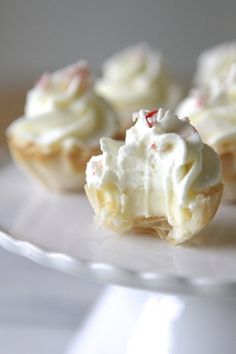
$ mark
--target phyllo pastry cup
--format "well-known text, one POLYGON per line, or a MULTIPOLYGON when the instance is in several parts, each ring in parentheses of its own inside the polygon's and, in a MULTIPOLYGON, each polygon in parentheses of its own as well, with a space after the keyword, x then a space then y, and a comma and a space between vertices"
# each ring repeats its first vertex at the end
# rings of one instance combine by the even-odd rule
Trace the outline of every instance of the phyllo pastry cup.
POLYGON ((87 183, 85 189, 90 202, 95 211, 97 223, 116 232, 123 233, 132 230, 155 234, 161 238, 177 243, 181 243, 189 239, 205 227, 215 215, 221 198, 223 187, 221 181, 221 163, 216 153, 208 146, 203 144, 196 130, 192 127, 187 119, 180 119, 171 112, 160 109, 152 112, 142 111, 135 115, 136 123, 133 127, 127 130, 125 143, 105 138, 101 139, 101 147, 103 154, 91 158, 87 165, 86 176, 87 183))
POLYGON ((19 167, 30 176, 40 183, 49 190, 60 193, 65 192, 73 192, 82 190, 85 182, 85 173, 86 165, 91 156, 96 155, 101 151, 98 147, 90 148, 82 145, 78 145, 75 143, 70 144, 68 139, 68 145, 59 145, 45 150, 40 146, 32 142, 19 141, 13 137, 9 137, 8 141, 8 145, 12 156, 19 167))
POLYGON ((27 173, 51 190, 59 192, 66 192, 82 190, 85 180, 85 173, 86 165, 91 156, 100 153, 99 141, 101 136, 115 137, 119 130, 117 117, 110 105, 93 91, 93 83, 89 69, 86 63, 82 61, 74 65, 51 74, 44 74, 34 88, 28 93, 25 111, 25 115, 12 123, 7 130, 8 143, 12 155, 16 163, 27 173))

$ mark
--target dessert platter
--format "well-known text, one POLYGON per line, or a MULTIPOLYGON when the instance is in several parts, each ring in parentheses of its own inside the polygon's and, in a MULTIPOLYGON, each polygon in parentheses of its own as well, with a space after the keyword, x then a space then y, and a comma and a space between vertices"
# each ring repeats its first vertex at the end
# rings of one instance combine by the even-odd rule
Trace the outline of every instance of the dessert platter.
MULTIPOLYGON (((138 323, 142 328, 142 333, 147 333, 143 330, 149 327, 149 323, 154 323, 164 331, 169 331, 172 327, 172 335, 180 327, 188 328, 187 349, 195 339, 195 326, 202 326, 202 332, 198 331, 198 339, 203 337, 206 326, 208 331, 207 344, 205 339, 205 348, 212 348, 212 342, 217 347, 216 334, 220 332, 221 342, 226 332, 228 345, 233 341, 234 336, 229 340, 230 332, 235 325, 235 315, 234 317, 236 286, 236 264, 235 259, 236 247, 234 205, 221 206, 212 222, 197 239, 183 245, 176 246, 149 235, 118 235, 110 231, 92 228, 93 212, 84 194, 78 199, 73 195, 63 195, 49 194, 30 181, 15 167, 6 151, 1 150, 0 182, 1 190, 1 220, 0 245, 9 251, 32 260, 44 266, 91 280, 113 285, 122 285, 126 288, 109 287, 104 293, 82 328, 79 329, 68 349, 68 354, 85 353, 104 354, 107 343, 103 333, 110 334, 113 339, 110 343, 109 348, 113 354, 120 354, 120 348, 125 349, 132 337, 131 347, 140 347, 140 335, 132 333, 138 323), (224 328, 219 328, 215 319, 216 313, 224 323, 224 328), (183 294, 195 295, 189 298, 183 294), (93 335, 94 341, 87 341, 93 335), (130 288, 142 289, 147 291, 134 290, 130 288), (170 292, 171 296, 161 294, 170 292), (174 317, 169 317, 172 310, 174 317), (125 314, 125 324, 122 314, 125 314), (202 297, 197 295, 209 295, 202 297)), ((156 343, 156 335, 151 339, 149 331, 148 342, 156 343)), ((177 337, 179 342, 174 345, 181 347, 181 339, 177 337)), ((175 353, 185 353, 176 349, 175 353)))
POLYGON ((185 244, 177 246, 159 239, 152 235, 131 233, 127 235, 120 235, 106 229, 97 229, 93 224, 93 211, 84 194, 78 196, 49 194, 30 181, 15 167, 6 151, 1 150, 0 183, 1 203, 0 224, 1 228, 0 237, 0 244, 10 251, 30 258, 41 264, 70 273, 93 278, 99 281, 137 287, 145 289, 168 292, 216 294, 236 294, 236 262, 235 258, 236 246, 235 228, 236 230, 235 209, 233 205, 222 205, 210 225, 195 238, 185 244))
MULTIPOLYGON (((182 94, 178 86, 167 74, 160 53, 143 44, 120 52, 105 63, 102 77, 95 82, 87 63, 83 61, 51 74, 44 74, 27 96, 24 116, 13 122, 7 129, 7 140, 10 153, 5 149, 0 150, 0 245, 10 251, 30 259, 42 265, 75 275, 109 284, 119 285, 140 290, 122 289, 117 303, 117 291, 111 290, 101 301, 87 330, 95 333, 98 329, 95 325, 103 312, 112 311, 116 302, 117 316, 125 311, 129 317, 127 306, 135 306, 130 324, 140 318, 139 326, 147 328, 144 321, 156 321, 155 307, 160 298, 153 292, 173 294, 168 301, 161 304, 165 312, 172 306, 178 314, 169 321, 180 321, 180 309, 186 308, 187 304, 172 301, 178 295, 183 297, 190 294, 199 297, 200 309, 219 315, 219 306, 229 297, 233 298, 231 310, 236 307, 236 223, 234 202, 236 198, 235 156, 236 148, 236 83, 235 66, 236 58, 230 45, 209 51, 200 57, 195 81, 198 86, 177 106, 182 94), (214 79, 208 86, 200 81, 214 51, 214 60, 211 66, 214 79), (215 303, 200 299, 199 295, 213 296, 215 303), (232 64, 227 57, 228 69, 221 62, 229 51, 232 64), (159 102, 159 107, 154 107, 154 102, 159 102), (168 108, 176 108, 176 113, 168 108)), ((112 353, 143 353, 138 334, 126 350, 112 349, 112 353)), ((71 348, 68 353, 105 353, 106 343, 100 342, 101 348, 94 351, 91 347, 71 348)), ((100 326, 100 331, 115 330, 110 323, 109 315, 100 326)), ((216 328, 210 313, 207 320, 210 327, 216 328)), ((209 344, 215 333, 209 331, 209 344)), ((147 341, 153 341, 153 349, 155 340, 149 336, 147 341)), ((148 354, 159 352, 149 349, 148 354)), ((189 341, 194 339, 189 332, 189 341)))

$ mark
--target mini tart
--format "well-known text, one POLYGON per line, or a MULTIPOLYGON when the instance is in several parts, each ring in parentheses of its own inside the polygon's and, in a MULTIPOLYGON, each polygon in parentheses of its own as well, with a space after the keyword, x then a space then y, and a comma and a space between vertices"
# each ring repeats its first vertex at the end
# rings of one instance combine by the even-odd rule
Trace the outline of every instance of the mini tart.
POLYGON ((116 137, 119 131, 118 118, 109 104, 95 93, 93 88, 91 75, 86 62, 80 62, 74 65, 51 74, 44 74, 34 88, 28 93, 24 116, 13 122, 7 129, 7 138, 10 151, 17 165, 48 189, 57 192, 70 192, 82 190, 85 182, 85 173, 86 165, 90 157, 100 152, 99 141, 101 136, 116 137))
POLYGON ((177 112, 181 117, 188 116, 192 124, 195 126, 204 142, 210 145, 216 151, 220 158, 222 163, 222 171, 224 186, 223 200, 228 201, 236 201, 236 63, 230 67, 228 72, 224 79, 216 79, 210 82, 208 86, 197 88, 190 91, 189 96, 184 99, 177 108, 177 112))
POLYGON ((127 131, 125 143, 103 138, 101 142, 101 147, 103 154, 92 158, 87 165, 85 190, 89 200, 95 212, 97 223, 118 233, 123 233, 133 230, 137 232, 153 233, 161 238, 179 244, 189 239, 204 228, 215 215, 222 195, 223 186, 221 182, 221 166, 217 154, 209 147, 202 142, 197 132, 189 123, 187 119, 180 119, 169 111, 159 110, 154 112, 140 111, 136 117, 137 121, 135 125, 127 131))
POLYGON ((99 95, 103 97, 111 103, 117 112, 119 117, 121 129, 121 134, 125 135, 125 131, 132 126, 132 113, 141 109, 144 107, 151 110, 155 108, 157 104, 168 107, 175 108, 182 96, 180 88, 169 76, 168 72, 165 67, 163 58, 161 53, 155 49, 151 48, 147 43, 140 43, 138 45, 124 49, 113 56, 104 63, 102 70, 102 75, 95 84, 95 88, 99 95))

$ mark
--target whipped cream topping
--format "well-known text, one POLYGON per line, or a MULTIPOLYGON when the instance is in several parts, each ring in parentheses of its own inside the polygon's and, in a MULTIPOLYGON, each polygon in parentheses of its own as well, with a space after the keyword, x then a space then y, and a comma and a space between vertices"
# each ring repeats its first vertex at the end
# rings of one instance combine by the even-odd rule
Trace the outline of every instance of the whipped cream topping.
POLYGON ((175 105, 179 97, 179 91, 175 85, 171 83, 167 75, 163 60, 162 54, 145 43, 142 43, 135 46, 127 48, 116 54, 104 63, 103 68, 103 76, 97 81, 96 86, 97 92, 110 101, 119 108, 128 105, 136 106, 137 110, 144 107, 149 108, 155 107, 157 103, 160 104, 175 105))
POLYGON ((229 69, 231 65, 236 63, 236 42, 227 42, 229 43, 224 43, 214 47, 206 50, 199 56, 197 64, 197 68, 195 76, 194 81, 197 85, 208 85, 210 81, 216 79, 214 78, 223 79, 228 73, 229 69))
POLYGON ((89 145, 94 146, 98 145, 101 136, 113 137, 118 132, 118 124, 116 115, 108 103, 94 92, 93 86, 93 82, 88 65, 83 60, 81 62, 51 74, 44 74, 33 89, 29 92, 25 109, 25 115, 12 123, 8 129, 8 134, 13 136, 24 143, 31 142, 47 149, 59 144, 67 146, 71 144, 89 145))
POLYGON ((207 86, 192 90, 187 98, 181 103, 177 109, 177 113, 182 117, 186 116, 190 117, 191 122, 198 130, 203 140, 214 148, 218 153, 225 152, 225 148, 228 150, 235 149, 236 141, 236 63, 230 66, 230 68, 227 75, 222 79, 214 79, 207 86))
POLYGON ((77 63, 52 73, 44 73, 32 89, 28 92, 25 107, 25 115, 31 117, 37 116, 38 114, 47 113, 55 110, 56 109, 71 107, 76 101, 79 98, 86 92, 91 85, 93 80, 92 79, 91 73, 87 63, 83 59, 77 63))
POLYGON ((202 193, 219 184, 221 179, 221 168, 218 156, 211 148, 203 143, 197 131, 189 122, 187 118, 180 119, 170 111, 159 110, 152 112, 141 110, 134 115, 135 125, 127 131, 125 142, 121 142, 106 138, 101 138, 101 147, 103 154, 92 158, 87 165, 87 185, 100 189, 105 185, 115 184, 120 191, 122 205, 121 209, 136 216, 152 217, 157 215, 166 217, 171 226, 182 223, 180 214, 187 208, 191 210, 196 205, 196 197, 202 193), (131 205, 126 193, 131 190, 130 198, 140 195, 138 191, 142 191, 141 196, 131 205))

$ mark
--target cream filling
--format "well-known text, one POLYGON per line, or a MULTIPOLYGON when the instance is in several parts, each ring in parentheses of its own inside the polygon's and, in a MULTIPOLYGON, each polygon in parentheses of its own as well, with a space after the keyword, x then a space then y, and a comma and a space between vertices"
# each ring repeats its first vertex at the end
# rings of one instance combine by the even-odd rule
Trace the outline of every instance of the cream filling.
MULTIPOLYGON (((87 166, 87 184, 98 189, 111 185, 115 185, 123 196, 120 200, 121 210, 128 215, 137 216, 152 217, 158 215, 163 216, 167 216, 169 221, 178 219, 178 208, 187 208, 191 210, 195 202, 195 197, 220 183, 221 176, 219 159, 212 149, 204 145, 203 152, 203 156, 199 156, 198 160, 192 164, 191 169, 188 163, 175 167, 174 158, 167 162, 163 163, 163 159, 169 159, 164 157, 151 162, 152 157, 147 158, 144 164, 143 168, 139 169, 139 163, 136 158, 132 163, 127 162, 128 167, 121 169, 121 164, 115 162, 121 156, 106 156, 103 160, 102 155, 94 157, 90 160, 87 166)), ((102 143, 107 139, 102 139, 102 143)))
POLYGON ((179 87, 171 82, 164 67, 162 55, 159 52, 152 49, 146 44, 142 44, 125 50, 113 56, 104 64, 103 71, 103 76, 97 80, 95 87, 97 92, 108 100, 118 109, 123 111, 126 106, 135 107, 135 111, 144 108, 151 109, 157 105, 176 104, 180 97, 179 87))
POLYGON ((28 92, 26 100, 25 111, 25 115, 30 118, 33 118, 38 115, 51 112, 59 109, 63 109, 73 107, 86 97, 86 92, 88 93, 92 88, 92 82, 93 80, 88 65, 85 61, 81 60, 79 62, 72 65, 51 73, 44 73, 32 89, 28 92))
POLYGON ((224 79, 228 72, 231 65, 236 62, 236 42, 230 42, 228 43, 224 43, 214 47, 206 50, 202 52, 198 59, 197 66, 197 70, 194 77, 194 82, 199 85, 209 85, 209 82, 216 79, 216 78, 220 79, 224 79))
POLYGON ((55 87, 53 92, 52 90, 45 91, 36 87, 28 92, 26 101, 25 110, 25 114, 29 117, 33 118, 38 115, 46 113, 51 112, 59 108, 62 108, 67 106, 72 105, 80 98, 80 95, 76 95, 76 91, 73 86, 73 91, 70 86, 65 92, 61 92, 55 93, 55 87))
POLYGON ((20 118, 11 124, 7 131, 8 136, 18 140, 18 142, 32 142, 42 148, 49 148, 59 144, 65 144, 69 143, 76 144, 84 144, 87 146, 97 146, 101 136, 113 136, 117 133, 118 129, 117 119, 115 114, 109 105, 101 98, 96 95, 92 92, 86 94, 83 98, 66 109, 59 109, 49 112, 36 115, 33 119, 29 119, 29 116, 20 118))
POLYGON ((188 116, 191 122, 196 128, 204 141, 215 149, 219 153, 235 150, 236 144, 236 103, 230 104, 215 105, 207 107, 200 108, 196 107, 196 103, 194 98, 190 97, 182 102, 177 111, 180 116, 188 116))

